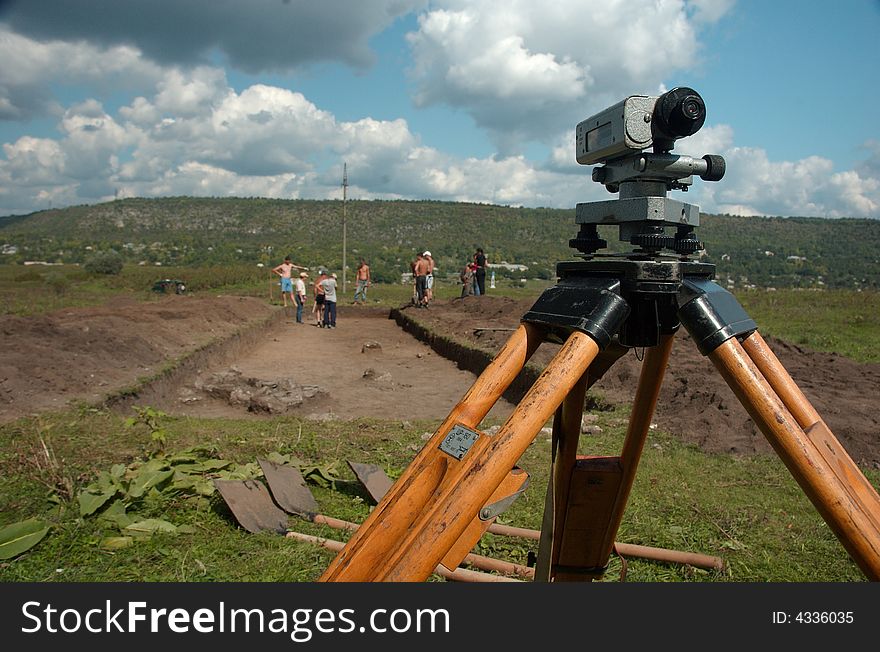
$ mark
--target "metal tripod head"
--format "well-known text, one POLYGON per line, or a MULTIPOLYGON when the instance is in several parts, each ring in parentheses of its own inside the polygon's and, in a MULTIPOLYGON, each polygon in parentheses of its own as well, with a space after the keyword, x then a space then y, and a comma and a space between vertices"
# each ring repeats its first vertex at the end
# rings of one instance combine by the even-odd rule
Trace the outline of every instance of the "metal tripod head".
POLYGON ((701 158, 671 154, 676 139, 694 134, 702 127, 706 114, 705 104, 697 92, 690 88, 678 87, 658 97, 634 95, 578 124, 576 132, 576 160, 585 165, 600 163, 605 165, 593 169, 592 180, 604 185, 609 192, 619 193, 619 199, 577 204, 576 223, 580 225, 580 233, 568 243, 588 259, 608 243, 599 237, 597 225, 619 225, 619 239, 637 247, 629 256, 654 256, 668 248, 680 256, 687 256, 704 248, 693 232, 699 224, 699 207, 665 197, 669 190, 687 191, 695 174, 707 181, 719 181, 725 173, 725 160, 719 155, 706 155, 701 158), (677 228, 674 236, 664 233, 667 226, 677 228))

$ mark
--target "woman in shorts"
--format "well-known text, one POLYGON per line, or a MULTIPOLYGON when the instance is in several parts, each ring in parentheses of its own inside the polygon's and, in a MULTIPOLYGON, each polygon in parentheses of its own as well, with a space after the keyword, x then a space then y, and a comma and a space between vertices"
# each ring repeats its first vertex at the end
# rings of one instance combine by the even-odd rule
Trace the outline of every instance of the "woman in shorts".
POLYGON ((317 278, 313 286, 313 291, 315 302, 312 312, 315 318, 315 325, 319 327, 323 327, 324 309, 324 291, 321 285, 321 282, 328 277, 325 269, 321 269, 317 278))

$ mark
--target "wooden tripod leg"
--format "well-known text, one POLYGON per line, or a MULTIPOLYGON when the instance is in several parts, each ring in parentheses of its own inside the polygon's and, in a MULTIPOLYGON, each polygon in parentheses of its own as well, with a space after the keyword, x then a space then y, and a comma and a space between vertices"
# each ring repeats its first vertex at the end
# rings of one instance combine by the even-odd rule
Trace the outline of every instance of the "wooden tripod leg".
POLYGON ((787 408, 845 487, 849 489, 875 523, 880 529, 880 496, 855 463, 794 381, 759 333, 756 331, 741 343, 744 349, 787 408))
POLYGON ((730 338, 708 354, 713 363, 766 437, 798 483, 855 562, 870 580, 880 581, 880 531, 869 516, 807 436, 736 338, 730 338))
MULTIPOLYGON (((626 507, 659 394, 672 346, 673 335, 664 335, 657 346, 649 348, 642 366, 622 455, 616 457, 602 456, 577 456, 571 453, 567 459, 558 458, 557 463, 569 465, 555 472, 563 477, 557 482, 553 542, 550 569, 539 578, 555 582, 574 581, 589 581, 602 576, 615 544, 614 540, 626 507), (562 486, 566 478, 570 484, 562 486)), ((542 547, 547 537, 542 533, 542 547)))
POLYGON ((435 499, 412 524, 406 537, 395 543, 394 551, 382 564, 375 576, 377 581, 423 581, 428 577, 445 553, 455 542, 524 452, 540 429, 583 375, 599 351, 599 345, 589 335, 574 331, 550 362, 500 430, 494 436, 482 436, 461 460, 448 462, 450 471, 443 480, 441 490, 435 492, 435 499))
POLYGON ((554 416, 553 431, 553 448, 551 456, 551 473, 548 485, 535 574, 535 581, 552 581, 554 574, 554 569, 558 562, 572 472, 575 464, 589 373, 588 371, 573 387, 554 416))
POLYGON ((436 454, 441 443, 456 423, 474 429, 486 415, 516 377, 543 339, 542 330, 530 324, 522 324, 506 343, 407 468, 321 576, 320 581, 372 581, 380 565, 390 556, 409 527, 425 507, 433 492, 442 480, 445 469, 443 462, 436 454))
POLYGON ((658 345, 647 349, 641 369, 628 427, 620 458, 622 473, 621 483, 610 522, 604 538, 603 553, 606 559, 611 555, 617 534, 631 491, 646 439, 648 434, 671 353, 675 333, 662 336, 658 345))

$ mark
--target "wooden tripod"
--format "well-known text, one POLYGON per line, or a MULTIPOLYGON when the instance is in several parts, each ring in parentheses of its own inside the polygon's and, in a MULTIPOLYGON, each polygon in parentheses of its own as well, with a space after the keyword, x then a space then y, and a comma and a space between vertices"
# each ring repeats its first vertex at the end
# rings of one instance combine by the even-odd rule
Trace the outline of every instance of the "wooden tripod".
POLYGON ((529 476, 515 465, 547 420, 554 417, 552 465, 535 577, 539 581, 585 581, 601 575, 607 565, 633 483, 678 325, 685 325, 702 353, 708 356, 857 565, 870 580, 880 580, 880 497, 765 343, 756 326, 732 295, 713 282, 714 266, 668 258, 630 259, 559 263, 560 283, 546 291, 523 318, 522 323, 319 579, 323 581, 425 581, 439 563, 454 570, 502 510, 525 488, 529 476), (627 346, 647 347, 622 453, 615 457, 584 457, 576 454, 586 390, 625 352, 627 346), (498 432, 490 436, 475 429, 542 342, 551 339, 565 342, 498 432))

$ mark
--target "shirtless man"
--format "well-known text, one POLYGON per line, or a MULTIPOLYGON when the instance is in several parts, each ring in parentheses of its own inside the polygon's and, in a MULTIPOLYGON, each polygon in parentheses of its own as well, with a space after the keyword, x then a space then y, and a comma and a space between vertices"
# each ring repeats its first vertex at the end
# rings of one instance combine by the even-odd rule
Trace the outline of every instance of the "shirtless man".
POLYGON ((423 308, 427 307, 427 275, 430 268, 430 264, 423 254, 418 254, 413 269, 416 281, 417 307, 423 308))
POLYGON ((424 259, 428 262, 428 269, 426 277, 425 305, 427 306, 433 298, 433 294, 434 278, 433 274, 435 266, 435 263, 430 251, 426 251, 422 254, 424 259))
POLYGON ((361 259, 356 272, 356 289, 354 297, 354 304, 366 303, 366 297, 367 289, 371 283, 370 268, 364 259, 361 259))
POLYGON ((293 285, 292 272, 294 268, 304 271, 309 268, 291 263, 291 258, 288 256, 284 258, 284 262, 272 269, 272 272, 281 277, 281 291, 284 307, 288 306, 287 299, 289 294, 291 301, 291 305, 296 305, 293 285))

